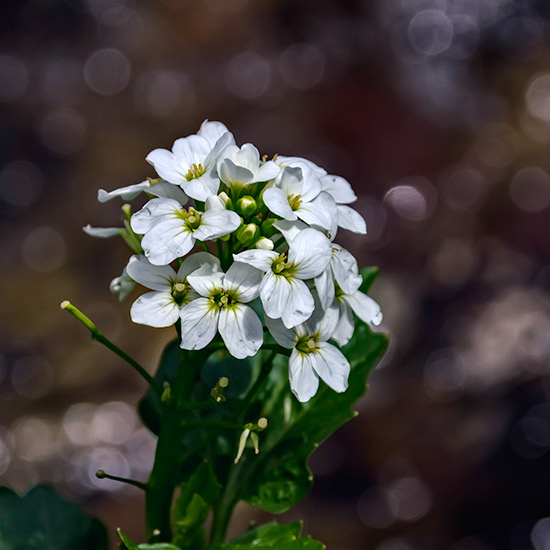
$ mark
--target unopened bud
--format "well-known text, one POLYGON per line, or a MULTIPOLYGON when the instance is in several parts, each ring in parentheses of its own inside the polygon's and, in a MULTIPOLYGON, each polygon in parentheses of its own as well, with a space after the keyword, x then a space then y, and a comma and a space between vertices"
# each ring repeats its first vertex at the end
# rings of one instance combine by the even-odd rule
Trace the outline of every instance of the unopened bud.
POLYGON ((131 205, 127 203, 121 207, 121 209, 122 211, 127 218, 130 219, 131 215, 131 205))
POLYGON ((239 242, 244 246, 249 246, 253 244, 261 236, 260 229, 257 225, 253 224, 244 224, 236 231, 236 236, 239 242))
POLYGON ((229 381, 227 377, 221 377, 218 381, 215 387, 211 390, 210 395, 212 399, 218 403, 226 402, 226 398, 223 393, 226 387, 227 388, 229 384, 229 381))
POLYGON ((227 207, 228 203, 231 203, 231 200, 229 196, 223 191, 221 192, 220 192, 218 196, 223 202, 227 207))
POLYGON ((274 249, 274 244, 272 240, 265 237, 262 237, 256 241, 255 246, 258 249, 268 250, 270 251, 274 249))
POLYGON ((273 218, 269 218, 265 220, 264 220, 261 225, 261 230, 262 236, 269 238, 276 234, 277 230, 273 225, 276 221, 277 220, 273 218))
POLYGON ((256 201, 253 197, 249 195, 245 195, 238 200, 235 207, 237 213, 246 218, 250 218, 256 213, 258 205, 256 201))

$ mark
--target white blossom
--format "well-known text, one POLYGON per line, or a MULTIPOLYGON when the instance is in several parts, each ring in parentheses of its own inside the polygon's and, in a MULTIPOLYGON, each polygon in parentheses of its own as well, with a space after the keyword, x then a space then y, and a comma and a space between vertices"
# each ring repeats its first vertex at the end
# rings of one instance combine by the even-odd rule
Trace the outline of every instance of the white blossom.
POLYGON ((248 250, 234 255, 235 262, 243 262, 259 269, 264 273, 260 287, 260 298, 266 315, 274 319, 281 318, 286 328, 291 328, 307 320, 311 315, 314 309, 314 302, 312 294, 304 280, 314 278, 325 270, 331 258, 331 243, 320 231, 309 228, 300 232, 294 239, 290 241, 288 253, 278 253, 274 251, 259 249, 248 250))
POLYGON ((171 151, 164 149, 156 149, 147 155, 146 160, 153 165, 160 177, 172 184, 179 185, 189 197, 205 202, 209 195, 217 193, 219 186, 219 179, 216 173, 216 164, 220 153, 235 142, 233 136, 221 122, 204 121, 197 134, 175 140, 171 151))
POLYGON ((323 191, 331 195, 337 205, 337 220, 338 226, 349 231, 360 234, 367 234, 367 228, 365 220, 358 212, 347 205, 357 200, 357 197, 348 181, 341 177, 327 174, 320 178, 323 191))
POLYGON ((134 213, 131 219, 131 227, 134 232, 144 235, 141 244, 145 254, 153 265, 166 265, 174 260, 187 254, 194 247, 196 240, 205 241, 218 238, 230 233, 239 227, 241 223, 241 218, 237 213, 220 207, 213 207, 203 212, 196 210, 193 206, 186 210, 177 200, 157 198, 150 201, 138 212, 134 213))
POLYGON ((334 226, 333 218, 336 212, 336 204, 330 194, 321 191, 321 184, 317 177, 304 179, 302 168, 296 167, 286 167, 283 172, 276 186, 265 189, 262 197, 266 205, 271 211, 285 220, 292 221, 299 219, 312 226, 317 226, 328 231, 334 226))
POLYGON ((85 233, 90 236, 100 238, 109 238, 121 235, 124 229, 120 227, 93 227, 89 224, 88 224, 82 228, 85 233))
POLYGON ((124 268, 122 273, 119 277, 115 277, 110 284, 110 291, 114 294, 118 294, 119 298, 119 301, 123 301, 127 296, 135 287, 135 282, 128 274, 126 268, 124 268))
POLYGON ((345 345, 351 338, 355 329, 354 313, 365 323, 376 326, 380 325, 383 318, 380 306, 374 299, 357 290, 352 293, 348 294, 339 289, 336 294, 336 303, 339 309, 339 321, 332 337, 340 346, 345 345))
POLYGON ((268 181, 277 177, 281 171, 279 166, 274 161, 261 162, 260 155, 257 149, 254 145, 247 143, 240 148, 235 145, 228 146, 222 153, 218 161, 217 168, 219 178, 230 187, 237 188, 248 186, 254 183, 268 181))
POLYGON ((270 332, 278 344, 287 349, 292 349, 289 361, 289 377, 291 390, 300 402, 308 402, 317 392, 320 378, 330 387, 337 392, 342 392, 347 389, 350 366, 348 361, 339 349, 328 342, 335 330, 338 322, 338 309, 332 306, 322 316, 317 312, 311 319, 289 330, 284 325, 280 320, 266 318, 266 323, 270 332))
POLYGON ((135 281, 153 291, 142 295, 133 303, 130 311, 131 319, 136 323, 156 327, 167 327, 176 323, 179 318, 182 307, 198 296, 190 286, 187 279, 190 274, 207 264, 211 269, 220 269, 218 259, 204 251, 191 255, 183 261, 177 272, 170 266, 157 266, 152 264, 143 256, 135 255, 131 257, 126 269, 129 276, 135 281))
POLYGON ((255 355, 263 343, 263 334, 262 323, 253 309, 246 304, 257 298, 262 274, 256 268, 240 263, 234 263, 225 274, 206 265, 188 277, 189 284, 200 296, 181 309, 181 347, 190 350, 202 349, 210 343, 218 330, 230 354, 239 359, 255 355))

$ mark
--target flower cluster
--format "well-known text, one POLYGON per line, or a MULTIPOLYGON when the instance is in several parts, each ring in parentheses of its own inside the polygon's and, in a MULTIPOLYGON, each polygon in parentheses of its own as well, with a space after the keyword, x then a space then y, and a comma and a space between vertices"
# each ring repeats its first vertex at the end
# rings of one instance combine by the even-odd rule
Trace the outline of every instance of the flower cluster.
POLYGON ((150 200, 133 215, 126 204, 123 208, 126 215, 123 228, 83 228, 88 234, 101 237, 121 235, 135 252, 122 274, 112 282, 111 289, 125 297, 136 282, 151 290, 138 298, 131 307, 131 317, 134 322, 155 327, 166 327, 179 323, 182 349, 190 350, 203 349, 219 334, 230 354, 237 358, 253 357, 264 343, 264 325, 278 345, 290 350, 289 371, 291 389, 299 401, 307 401, 316 393, 320 378, 338 393, 346 389, 350 365, 338 347, 347 343, 354 332, 354 314, 367 323, 378 325, 382 318, 379 305, 358 290, 362 282, 356 259, 347 251, 333 242, 339 227, 357 233, 366 233, 366 224, 360 214, 349 206, 357 198, 346 179, 329 174, 308 159, 275 155, 270 161, 249 143, 237 147, 234 137, 221 122, 204 121, 197 134, 176 140, 171 151, 157 148, 146 157, 160 177, 108 192, 100 190, 97 197, 102 203, 118 196, 130 201, 144 191, 150 200))

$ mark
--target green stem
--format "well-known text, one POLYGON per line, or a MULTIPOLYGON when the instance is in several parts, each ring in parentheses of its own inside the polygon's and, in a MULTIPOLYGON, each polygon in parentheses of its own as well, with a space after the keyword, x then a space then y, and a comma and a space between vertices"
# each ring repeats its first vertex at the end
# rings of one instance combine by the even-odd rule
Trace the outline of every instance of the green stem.
POLYGON ((104 336, 90 319, 68 301, 61 302, 61 308, 67 311, 82 323, 91 333, 93 339, 101 343, 124 360, 137 371, 139 375, 143 378, 160 397, 162 395, 163 389, 161 385, 134 359, 125 352, 119 348, 104 336))
POLYGON ((240 470, 244 461, 242 461, 236 465, 232 465, 229 473, 228 478, 221 495, 213 509, 213 517, 212 526, 210 534, 210 544, 213 546, 224 543, 226 533, 233 510, 238 500, 235 496, 240 470))
POLYGON ((146 490, 147 488, 146 484, 132 479, 108 474, 102 470, 98 470, 95 476, 99 479, 108 479, 119 482, 134 486, 142 490, 146 490))
POLYGON ((163 403, 160 432, 158 437, 153 468, 147 485, 146 496, 146 512, 147 534, 151 542, 162 542, 171 540, 171 508, 174 491, 180 480, 180 474, 182 462, 182 443, 186 425, 182 423, 182 414, 190 398, 195 381, 201 368, 211 353, 218 348, 215 344, 199 352, 191 352, 180 349, 179 368, 172 387, 172 397, 167 402, 163 403))

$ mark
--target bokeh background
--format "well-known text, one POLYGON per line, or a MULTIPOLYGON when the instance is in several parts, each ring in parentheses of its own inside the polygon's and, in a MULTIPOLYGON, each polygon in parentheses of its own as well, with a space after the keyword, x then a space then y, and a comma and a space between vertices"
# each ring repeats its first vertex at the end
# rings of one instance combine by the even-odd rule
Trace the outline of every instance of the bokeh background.
MULTIPOLYGON (((97 469, 143 479, 151 464, 155 441, 139 423, 133 408, 145 388, 130 369, 89 337, 84 328, 57 307, 66 298, 84 310, 109 337, 151 368, 172 332, 131 325, 128 312, 131 299, 120 304, 107 287, 125 264, 129 253, 122 241, 91 239, 80 230, 83 225, 118 226, 121 202, 97 203, 97 188, 113 189, 155 175, 144 159, 148 152, 196 131, 205 118, 226 122, 240 143, 251 141, 265 154, 304 155, 351 181, 359 196, 356 206, 368 221, 367 237, 341 233, 338 239, 367 265, 380 265, 381 275, 371 291, 383 309, 392 347, 371 377, 370 390, 360 404, 360 416, 329 440, 311 459, 317 482, 311 495, 281 519, 305 519, 305 531, 335 550, 545 550, 550 548, 550 115, 550 4, 543 0, 3 0, 0 9, 0 346, 0 482, 22 492, 38 481, 49 482, 114 527, 140 539, 143 504, 140 493, 94 476, 97 469)), ((242 530, 250 519, 264 520, 269 516, 242 505, 231 530, 242 530)))

